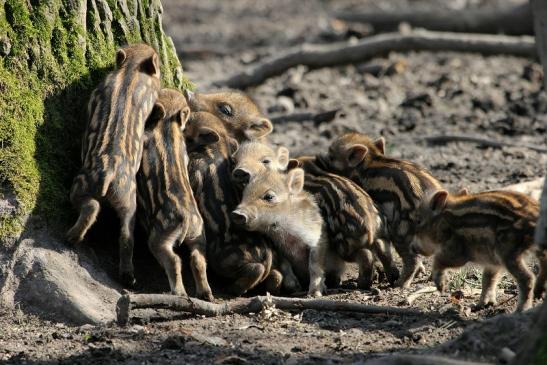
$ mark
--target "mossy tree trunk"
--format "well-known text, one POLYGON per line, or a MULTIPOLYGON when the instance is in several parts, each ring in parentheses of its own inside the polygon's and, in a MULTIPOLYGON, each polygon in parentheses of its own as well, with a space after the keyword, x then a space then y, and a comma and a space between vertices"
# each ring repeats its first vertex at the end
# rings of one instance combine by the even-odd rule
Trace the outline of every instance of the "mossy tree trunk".
POLYGON ((21 233, 24 218, 32 213, 44 217, 48 222, 57 223, 64 221, 69 211, 68 192, 72 177, 79 166, 80 136, 85 124, 85 109, 89 94, 99 81, 114 65, 115 49, 121 45, 143 41, 153 46, 160 54, 163 86, 181 88, 189 86, 183 78, 182 71, 172 41, 162 30, 162 7, 159 0, 0 0, 0 198, 9 203, 0 204, 0 239, 21 233))

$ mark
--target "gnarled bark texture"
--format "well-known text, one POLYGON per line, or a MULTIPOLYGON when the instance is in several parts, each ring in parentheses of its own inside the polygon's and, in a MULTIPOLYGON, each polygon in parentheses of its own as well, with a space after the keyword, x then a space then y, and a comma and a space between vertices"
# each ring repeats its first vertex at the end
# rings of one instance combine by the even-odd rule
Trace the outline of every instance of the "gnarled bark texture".
POLYGON ((19 303, 23 309, 42 315, 46 318, 75 323, 103 323, 114 320, 116 303, 121 289, 106 273, 99 259, 89 247, 69 248, 51 233, 51 228, 65 228, 75 218, 67 198, 72 179, 80 165, 79 156, 82 132, 86 123, 86 105, 91 92, 105 75, 114 67, 115 49, 124 44, 144 41, 156 49, 161 58, 163 87, 188 88, 171 39, 162 30, 162 7, 159 0, 0 0, 0 306, 13 306, 19 303), (34 217, 24 224, 27 216, 34 217))
POLYGON ((163 86, 187 87, 171 38, 163 34, 161 18, 163 9, 159 0, 0 0, 0 199, 5 200, 0 206, 0 238, 12 236, 22 230, 22 219, 32 212, 38 213, 52 223, 62 222, 70 210, 67 200, 71 179, 79 165, 78 154, 81 132, 85 124, 85 108, 90 92, 104 75, 113 68, 115 49, 121 45, 143 41, 152 45, 161 54, 163 86))

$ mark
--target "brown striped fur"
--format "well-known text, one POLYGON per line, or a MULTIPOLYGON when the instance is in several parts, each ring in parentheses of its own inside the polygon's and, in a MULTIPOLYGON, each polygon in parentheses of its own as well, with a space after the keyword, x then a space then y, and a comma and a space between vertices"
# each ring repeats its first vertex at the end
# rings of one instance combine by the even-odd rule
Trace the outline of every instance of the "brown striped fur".
MULTIPOLYGON (((357 262, 359 266, 359 276, 358 283, 360 288, 369 289, 373 281, 374 261, 375 256, 379 258, 389 281, 393 283, 399 276, 398 270, 392 265, 391 246, 387 236, 387 228, 384 217, 380 213, 369 195, 354 182, 344 177, 327 172, 318 166, 315 157, 301 157, 290 161, 289 169, 295 166, 302 168, 306 171, 304 189, 314 195, 319 206, 326 225, 330 250, 345 262, 357 262)), ((336 281, 340 281, 341 271, 336 281)))
POLYGON ((136 44, 119 49, 116 54, 117 70, 111 72, 101 84, 93 91, 88 107, 88 121, 82 143, 82 168, 74 179, 70 195, 72 203, 79 212, 79 217, 76 223, 67 233, 67 240, 72 243, 81 242, 89 228, 94 224, 102 203, 107 203, 115 209, 121 221, 121 229, 119 241, 120 249, 120 277, 127 286, 135 283, 132 263, 136 201, 136 188, 135 177, 141 161, 144 124, 153 106, 160 88, 159 59, 154 49, 145 44, 136 44))
POLYGON ((350 180, 327 172, 318 167, 313 157, 302 157, 298 159, 293 159, 288 163, 288 149, 279 146, 276 150, 265 144, 253 140, 242 144, 236 153, 232 156, 235 166, 232 174, 234 179, 239 183, 245 185, 254 177, 268 170, 285 171, 290 164, 290 169, 301 166, 305 171, 304 190, 313 194, 321 211, 326 227, 330 250, 329 269, 326 273, 326 281, 327 287, 338 286, 345 267, 345 261, 358 261, 360 270, 359 285, 363 288, 370 288, 373 275, 373 253, 369 250, 370 246, 382 260, 389 279, 393 281, 397 279, 398 271, 392 264, 391 251, 389 245, 378 239, 380 235, 376 224, 380 218, 377 210, 369 196, 358 186, 350 180))
POLYGON ((270 120, 264 116, 254 101, 247 95, 238 91, 221 91, 223 92, 205 93, 194 93, 188 92, 187 96, 192 112, 207 112, 213 114, 222 121, 231 137, 236 139, 240 143, 247 140, 262 140, 273 131, 273 126, 270 120))
MULTIPOLYGON (((534 276, 527 267, 524 258, 534 245, 533 239, 535 227, 539 214, 539 204, 522 193, 506 191, 493 191, 463 195, 452 195, 443 190, 430 195, 420 206, 418 216, 417 240, 411 245, 414 250, 428 256, 434 254, 433 272, 432 276, 439 291, 445 290, 445 269, 460 267, 471 261, 483 266, 482 292, 479 305, 495 304, 497 283, 502 269, 507 269, 517 282, 519 289, 518 311, 530 308, 532 304, 532 289, 534 285, 534 276)), ((545 249, 537 252, 541 267, 534 290, 535 296, 539 298, 543 292, 547 275, 547 258, 545 249)))
MULTIPOLYGON (((241 202, 232 213, 232 220, 252 232, 261 232, 267 234, 278 248, 291 263, 294 269, 298 272, 307 267, 309 271, 309 285, 308 294, 312 296, 321 296, 325 290, 324 277, 328 256, 328 243, 321 213, 313 195, 303 190, 304 182, 304 171, 298 168, 290 170, 287 174, 273 170, 267 170, 253 177, 245 188, 241 202), (309 257, 309 264, 306 266, 306 257, 309 257)), ((301 278, 304 273, 298 273, 301 278)))
POLYGON ((189 169, 191 185, 205 224, 207 243, 207 257, 210 269, 219 277, 228 281, 228 290, 235 295, 240 295, 264 282, 269 292, 279 292, 283 278, 280 272, 275 268, 278 263, 266 237, 259 234, 251 234, 232 224, 229 214, 238 205, 239 195, 231 180, 231 167, 230 156, 237 148, 237 142, 229 136, 223 123, 212 114, 204 112, 193 113, 185 131, 185 136, 190 158, 189 169))
POLYGON ((203 234, 203 222, 190 186, 188 174, 188 158, 183 133, 190 111, 183 95, 176 90, 162 89, 146 124, 141 168, 137 175, 137 193, 139 213, 148 236, 148 245, 150 250, 167 273, 172 294, 187 296, 182 279, 181 260, 174 250, 175 246, 184 242, 190 250, 191 267, 196 285, 196 296, 208 300, 214 300, 207 279, 205 253, 205 238, 203 234))
POLYGON ((390 230, 389 236, 403 262, 403 270, 400 277, 396 283, 397 286, 408 287, 418 271, 424 269, 419 256, 410 251, 410 245, 414 238, 415 216, 417 207, 429 193, 441 189, 441 185, 428 171, 414 163, 407 161, 388 157, 384 155, 384 142, 383 137, 374 141, 367 136, 359 133, 348 133, 336 139, 329 148, 328 154, 318 158, 320 166, 332 172, 350 178, 365 190, 372 198, 386 219, 390 230))

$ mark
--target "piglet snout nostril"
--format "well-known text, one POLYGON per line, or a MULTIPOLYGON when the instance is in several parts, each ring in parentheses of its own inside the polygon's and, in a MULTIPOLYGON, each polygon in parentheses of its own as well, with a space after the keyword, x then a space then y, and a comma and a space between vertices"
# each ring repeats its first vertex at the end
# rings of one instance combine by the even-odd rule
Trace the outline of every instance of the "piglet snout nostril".
POLYGON ((242 225, 246 224, 248 219, 247 215, 239 211, 233 211, 231 214, 231 219, 235 224, 242 225))
POLYGON ((234 179, 239 182, 244 183, 248 183, 250 179, 250 175, 249 172, 241 168, 236 168, 233 172, 232 174, 234 179))

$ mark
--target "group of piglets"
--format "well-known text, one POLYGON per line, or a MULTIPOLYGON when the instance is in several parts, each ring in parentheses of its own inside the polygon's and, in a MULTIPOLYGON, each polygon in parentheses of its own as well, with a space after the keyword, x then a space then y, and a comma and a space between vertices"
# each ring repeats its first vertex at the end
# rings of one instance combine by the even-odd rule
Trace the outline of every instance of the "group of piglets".
POLYGON ((539 209, 537 202, 518 192, 498 191, 470 193, 466 189, 451 194, 424 168, 412 162, 386 156, 384 138, 374 140, 361 133, 348 133, 335 139, 327 151, 317 155, 290 158, 288 149, 267 142, 273 126, 249 97, 239 92, 193 93, 161 88, 158 55, 149 45, 137 44, 118 49, 116 57, 117 66, 93 92, 88 109, 88 120, 82 143, 82 167, 74 180, 70 197, 80 216, 67 235, 68 242, 81 243, 105 202, 116 211, 120 219, 120 278, 127 287, 135 284, 133 263, 134 227, 138 218, 146 233, 150 251, 166 271, 172 294, 187 295, 182 279, 181 257, 173 250, 182 243, 189 248, 191 269, 196 283, 195 296, 208 300, 214 300, 208 277, 213 277, 225 291, 239 296, 256 287, 275 294, 299 292, 306 285, 310 296, 321 296, 329 288, 339 286, 348 262, 358 263, 358 288, 370 289, 377 272, 395 286, 408 287, 417 274, 425 271, 421 257, 433 255, 432 279, 440 292, 446 289, 446 270, 474 262, 484 268, 479 306, 496 304, 496 288, 502 270, 506 269, 516 280, 519 290, 518 311, 531 308, 534 297, 542 298, 547 277, 547 250, 538 248, 533 240, 539 209), (535 247, 539 262, 539 273, 535 276, 523 259, 535 247), (401 271, 393 264, 392 245, 402 261, 401 271))

